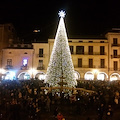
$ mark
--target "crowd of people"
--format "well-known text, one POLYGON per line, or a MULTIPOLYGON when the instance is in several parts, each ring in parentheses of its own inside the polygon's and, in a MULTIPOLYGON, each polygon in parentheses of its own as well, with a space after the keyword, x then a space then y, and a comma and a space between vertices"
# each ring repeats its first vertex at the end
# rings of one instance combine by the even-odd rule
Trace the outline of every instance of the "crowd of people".
POLYGON ((43 113, 47 113, 49 112, 53 114, 54 118, 60 120, 64 119, 63 115, 62 114, 69 110, 69 114, 73 115, 75 114, 80 115, 85 114, 86 111, 91 111, 91 110, 95 111, 98 116, 98 120, 102 120, 105 115, 106 119, 106 120, 111 119, 112 119, 114 112, 115 109, 119 109, 120 107, 120 94, 119 96, 120 88, 120 82, 118 81, 109 82, 105 81, 78 81, 78 85, 76 87, 84 88, 88 90, 90 90, 97 91, 92 94, 89 94, 89 92, 79 91, 75 94, 70 95, 66 93, 62 92, 63 93, 54 92, 54 94, 51 93, 53 92, 46 92, 45 90, 41 90, 41 87, 46 85, 42 82, 44 81, 36 80, 29 80, 25 81, 2 81, 0 84, 0 120, 40 120, 41 116, 43 113), (60 119, 59 115, 62 115, 62 118, 60 119))

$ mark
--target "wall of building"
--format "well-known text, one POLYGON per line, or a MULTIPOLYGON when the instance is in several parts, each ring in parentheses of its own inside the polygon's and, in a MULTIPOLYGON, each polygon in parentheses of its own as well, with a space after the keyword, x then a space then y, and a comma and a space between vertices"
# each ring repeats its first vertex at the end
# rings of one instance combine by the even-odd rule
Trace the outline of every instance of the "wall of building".
MULTIPOLYGON (((75 71, 77 71, 77 74, 79 74, 79 78, 77 79, 84 79, 87 74, 91 74, 94 76, 94 80, 98 79, 98 77, 101 73, 103 77, 105 75, 104 80, 109 80, 116 75, 117 79, 120 79, 120 74, 119 70, 120 66, 120 33, 107 33, 106 35, 106 39, 69 39, 69 46, 73 46, 73 53, 71 54, 74 67, 75 71), (76 51, 77 46, 84 46, 84 54, 77 54, 76 51), (113 69, 113 63, 114 61, 118 61, 118 69, 116 70, 113 69), (113 50, 117 50, 118 56, 115 58, 110 56, 113 55, 113 50), (117 46, 113 46, 113 38, 117 38, 118 40, 117 46), (105 60, 105 64, 103 68, 101 68, 100 64, 101 59, 103 59, 105 60), (106 54, 101 55, 100 52, 100 46, 104 46, 104 53, 106 54), (93 59, 93 66, 91 69, 89 66, 89 59, 93 59), (89 54, 89 46, 93 46, 93 54, 89 54), (82 67, 79 67, 78 63, 78 59, 82 58, 82 67)), ((35 70, 34 73, 32 71, 33 76, 32 77, 34 78, 39 75, 37 74, 44 75, 45 75, 49 63, 50 57, 52 50, 54 42, 54 39, 48 39, 48 43, 32 43, 33 48, 31 49, 26 48, 18 49, 17 48, 15 49, 11 48, 5 49, 2 50, 3 54, 2 55, 2 68, 5 68, 7 59, 12 59, 13 63, 12 62, 13 68, 13 69, 18 71, 16 76, 23 72, 30 74, 29 71, 31 68, 35 70), (22 64, 22 60, 25 58, 29 59, 28 60, 28 69, 21 70, 20 68, 22 64), (43 57, 39 56, 39 49, 43 49, 43 57), (44 66, 42 67, 39 66, 39 61, 41 60, 43 61, 42 65, 44 66)))
POLYGON ((9 44, 13 42, 13 40, 17 39, 16 38, 16 35, 14 27, 12 24, 0 24, 0 67, 1 67, 1 63, 2 59, 1 57, 2 51, 1 50, 4 48, 8 47, 9 44))

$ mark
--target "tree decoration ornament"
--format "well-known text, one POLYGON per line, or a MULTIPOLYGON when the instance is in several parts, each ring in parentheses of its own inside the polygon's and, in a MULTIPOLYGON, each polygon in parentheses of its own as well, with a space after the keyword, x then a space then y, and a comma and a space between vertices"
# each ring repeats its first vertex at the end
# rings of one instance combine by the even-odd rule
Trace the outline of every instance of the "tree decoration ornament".
POLYGON ((61 12, 60 10, 58 14, 59 16, 60 17, 64 18, 66 14, 65 11, 61 10, 61 12))

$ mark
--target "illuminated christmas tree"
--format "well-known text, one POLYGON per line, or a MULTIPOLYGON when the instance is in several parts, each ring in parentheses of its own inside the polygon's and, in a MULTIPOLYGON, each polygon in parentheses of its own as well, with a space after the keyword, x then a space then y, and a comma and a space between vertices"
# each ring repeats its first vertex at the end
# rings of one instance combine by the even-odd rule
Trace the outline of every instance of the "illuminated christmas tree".
POLYGON ((56 35, 54 43, 53 48, 51 55, 50 60, 47 71, 46 76, 46 82, 49 83, 50 86, 59 86, 60 78, 62 75, 64 78, 64 82, 67 84, 64 86, 69 87, 75 87, 76 83, 77 84, 74 74, 74 69, 73 65, 70 51, 69 47, 68 40, 65 27, 64 23, 64 19, 63 19, 65 15, 65 12, 64 11, 60 11, 59 13, 60 19, 56 35))

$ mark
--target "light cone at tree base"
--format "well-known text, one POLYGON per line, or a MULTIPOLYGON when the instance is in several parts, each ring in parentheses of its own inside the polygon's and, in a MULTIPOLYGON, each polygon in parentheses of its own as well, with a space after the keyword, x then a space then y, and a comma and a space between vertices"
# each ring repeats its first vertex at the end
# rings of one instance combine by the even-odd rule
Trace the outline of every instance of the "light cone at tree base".
MULTIPOLYGON (((75 87, 76 83, 77 84, 74 73, 74 69, 73 65, 70 51, 69 47, 68 40, 65 27, 64 23, 64 19, 63 18, 64 14, 62 12, 62 16, 59 17, 61 17, 59 23, 55 39, 52 52, 51 55, 50 60, 47 71, 46 75, 46 79, 45 79, 47 83, 49 83, 50 86, 59 86, 60 78, 62 75, 64 78, 64 82, 67 83, 65 86, 70 87, 75 87)), ((60 16, 60 13, 59 14, 60 16)))

